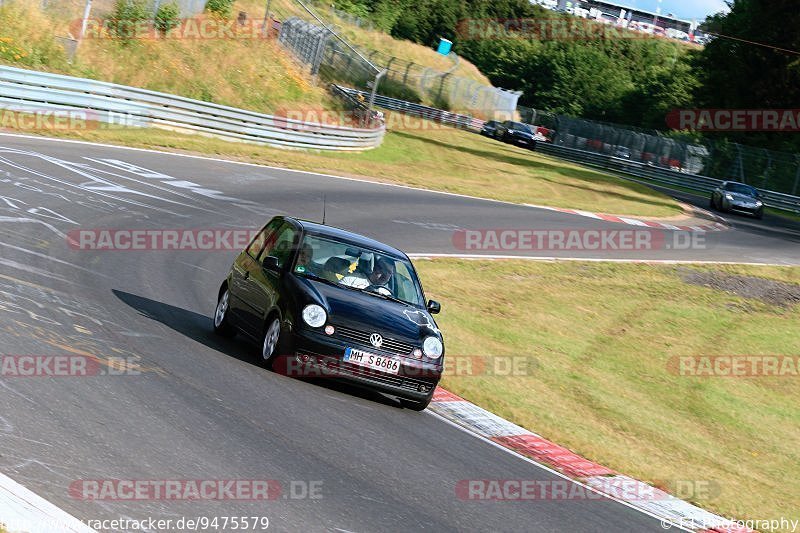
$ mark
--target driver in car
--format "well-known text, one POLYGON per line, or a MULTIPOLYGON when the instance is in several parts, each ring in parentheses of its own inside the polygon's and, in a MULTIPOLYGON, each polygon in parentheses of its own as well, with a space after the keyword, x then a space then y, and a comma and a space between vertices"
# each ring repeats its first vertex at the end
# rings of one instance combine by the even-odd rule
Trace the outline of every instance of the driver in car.
POLYGON ((296 264, 296 271, 301 272, 308 272, 314 275, 321 275, 313 262, 313 249, 311 245, 307 243, 304 243, 298 252, 298 256, 296 264))
POLYGON ((383 295, 392 296, 391 291, 386 286, 394 274, 394 265, 392 261, 383 257, 376 259, 375 264, 371 272, 366 276, 358 269, 343 278, 340 282, 345 285, 360 289, 368 289, 383 295))

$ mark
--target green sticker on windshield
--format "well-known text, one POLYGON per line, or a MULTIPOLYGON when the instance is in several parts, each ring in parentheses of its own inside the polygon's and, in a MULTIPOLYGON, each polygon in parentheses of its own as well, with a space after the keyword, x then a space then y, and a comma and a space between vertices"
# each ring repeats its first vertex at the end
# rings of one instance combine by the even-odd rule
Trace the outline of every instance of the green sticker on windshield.
POLYGON ((295 269, 296 272, 303 273, 306 271, 306 267, 302 265, 298 265, 295 269))

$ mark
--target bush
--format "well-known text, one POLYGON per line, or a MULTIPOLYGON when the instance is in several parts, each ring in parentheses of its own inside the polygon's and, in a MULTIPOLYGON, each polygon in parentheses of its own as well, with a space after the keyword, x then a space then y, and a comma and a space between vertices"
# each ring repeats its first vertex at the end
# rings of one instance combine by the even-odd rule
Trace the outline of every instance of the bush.
POLYGON ((224 18, 230 17, 233 4, 234 0, 208 0, 205 7, 206 11, 216 14, 224 18))
POLYGON ((13 39, 9 37, 0 37, 0 59, 10 62, 17 62, 23 59, 27 55, 24 50, 14 44, 13 39))
POLYGON ((150 19, 150 11, 147 3, 143 0, 116 0, 112 14, 109 20, 108 28, 112 35, 120 39, 125 43, 137 38, 138 34, 150 19))
POLYGON ((160 5, 155 16, 155 27, 161 34, 165 34, 170 30, 176 27, 179 23, 180 10, 176 3, 171 2, 169 3, 160 5))

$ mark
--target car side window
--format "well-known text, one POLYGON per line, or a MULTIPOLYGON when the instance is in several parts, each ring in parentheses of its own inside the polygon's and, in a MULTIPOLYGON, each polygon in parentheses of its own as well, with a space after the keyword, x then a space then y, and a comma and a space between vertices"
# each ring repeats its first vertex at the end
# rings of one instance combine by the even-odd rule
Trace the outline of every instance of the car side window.
POLYGON ((271 234, 268 238, 259 260, 263 261, 263 257, 272 256, 278 258, 278 266, 282 267, 286 265, 298 243, 299 233, 291 224, 285 223, 278 229, 271 234))
POLYGON ((274 220, 267 224, 252 241, 245 251, 254 259, 257 259, 264 248, 266 242, 269 235, 273 233, 281 224, 281 220, 274 220))

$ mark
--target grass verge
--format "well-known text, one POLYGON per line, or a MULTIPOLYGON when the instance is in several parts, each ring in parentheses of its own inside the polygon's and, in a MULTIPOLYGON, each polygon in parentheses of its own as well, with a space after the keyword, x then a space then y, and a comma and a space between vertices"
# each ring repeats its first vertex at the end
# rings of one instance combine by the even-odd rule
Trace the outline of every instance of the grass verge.
MULTIPOLYGON (((800 356, 800 308, 767 303, 683 281, 687 275, 709 272, 707 268, 633 264, 510 261, 418 260, 416 264, 429 296, 444 303, 438 322, 444 333, 450 361, 460 355, 525 356, 528 371, 519 376, 447 375, 442 386, 516 423, 615 470, 669 489, 679 480, 705 482, 716 489, 684 497, 705 508, 741 519, 800 518, 794 495, 800 494, 800 412, 796 407, 800 391, 800 377, 687 377, 669 369, 670 359, 677 356, 772 354, 800 356)), ((719 266, 715 270, 723 275, 743 275, 799 284, 800 268, 719 266)))
POLYGON ((361 153, 333 153, 278 149, 156 129, 87 128, 64 130, 26 130, 22 132, 156 149, 167 149, 262 164, 290 167, 295 169, 324 172, 518 203, 527 203, 650 217, 667 217, 679 215, 682 211, 674 200, 643 185, 491 140, 472 133, 418 121, 418 128, 389 132, 380 148, 361 153))
MULTIPOLYGON (((80 26, 83 4, 72 2, 50 4, 44 9, 34 0, 16 0, 10 3, 0 3, 0 64, 83 77, 171 93, 201 100, 266 112, 282 109, 338 109, 341 103, 330 96, 324 87, 313 84, 311 77, 274 39, 263 39, 253 24, 260 24, 264 13, 264 3, 256 0, 239 0, 233 5, 232 16, 244 11, 250 21, 235 34, 201 28, 225 28, 224 23, 206 26, 199 22, 173 37, 157 37, 145 31, 143 37, 124 42, 96 29, 95 21, 109 15, 112 3, 108 0, 96 2, 92 12, 93 22, 73 61, 68 61, 68 56, 58 39, 75 34, 80 26)), ((433 50, 408 41, 397 40, 384 33, 346 26, 346 33, 355 42, 411 59, 421 65, 446 70, 453 64, 433 50)), ((303 11, 293 0, 274 0, 271 7, 282 19, 303 11)), ((488 83, 475 66, 462 59, 457 73, 488 83)))

